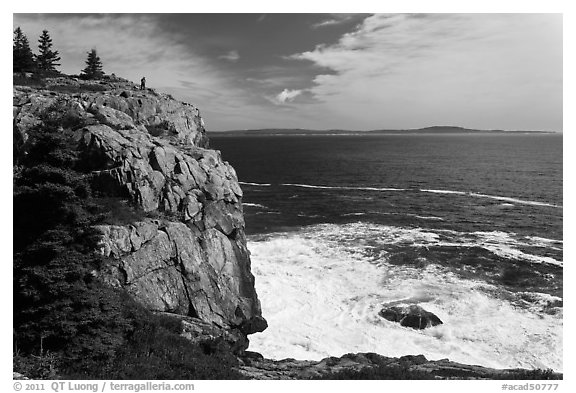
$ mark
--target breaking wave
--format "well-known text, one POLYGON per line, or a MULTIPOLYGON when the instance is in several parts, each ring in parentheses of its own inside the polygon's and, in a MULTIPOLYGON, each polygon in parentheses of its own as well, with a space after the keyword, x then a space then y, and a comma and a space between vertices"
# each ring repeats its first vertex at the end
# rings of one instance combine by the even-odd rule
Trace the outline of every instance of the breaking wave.
POLYGON ((238 183, 242 185, 254 186, 261 187, 268 187, 272 185, 268 183, 259 183, 245 182, 239 181, 238 183))
POLYGON ((563 206, 545 202, 526 200, 513 197, 489 195, 480 193, 452 190, 426 189, 395 188, 393 187, 362 187, 340 186, 310 185, 306 184, 284 183, 281 186, 295 187, 313 189, 355 190, 364 191, 375 191, 379 192, 394 191, 424 192, 429 193, 451 195, 469 196, 473 197, 490 199, 526 205, 559 208, 563 206))
POLYGON ((376 191, 405 191, 408 189, 398 188, 386 188, 366 187, 362 187, 340 186, 331 186, 313 185, 301 184, 283 183, 282 186, 288 186, 304 188, 323 189, 346 190, 353 190, 376 191))
POLYGON ((255 207, 264 209, 268 209, 267 207, 261 204, 256 203, 242 202, 243 207, 244 206, 255 207))
MULTIPOLYGON (((448 358, 453 361, 499 368, 521 367, 562 369, 562 299, 548 294, 526 292, 512 294, 504 289, 483 281, 462 278, 444 267, 431 264, 424 267, 389 264, 385 251, 375 257, 369 250, 377 250, 381 244, 432 244, 453 243, 458 236, 466 236, 460 244, 467 242, 531 262, 538 257, 512 250, 521 240, 509 234, 494 232, 457 233, 453 231, 430 231, 418 228, 400 228, 374 224, 355 223, 343 225, 325 224, 303 228, 296 232, 250 237, 248 246, 252 256, 252 271, 256 279, 256 286, 269 327, 265 332, 252 335, 250 349, 272 358, 320 359, 327 356, 339 356, 351 352, 376 352, 386 356, 401 356, 409 354, 423 354, 430 359, 448 358), (417 303, 440 318, 445 324, 419 331, 403 327, 378 317, 378 312, 383 306, 400 303, 417 303), (555 312, 544 312, 543 308, 554 308, 555 312), (518 307, 518 302, 525 302, 527 307, 518 307)), ((545 239, 542 244, 557 244, 555 240, 545 239)))

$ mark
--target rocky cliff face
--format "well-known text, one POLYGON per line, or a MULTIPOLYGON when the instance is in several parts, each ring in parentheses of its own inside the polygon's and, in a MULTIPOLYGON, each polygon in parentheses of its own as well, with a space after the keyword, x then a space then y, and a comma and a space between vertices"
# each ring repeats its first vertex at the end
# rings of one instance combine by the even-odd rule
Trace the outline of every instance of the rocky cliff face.
POLYGON ((135 299, 154 311, 175 313, 199 319, 242 336, 264 330, 266 325, 254 287, 254 278, 250 271, 249 253, 246 247, 241 199, 242 195, 234 169, 220 157, 220 152, 209 149, 203 121, 197 108, 151 90, 139 91, 133 83, 118 79, 90 83, 69 78, 48 79, 44 88, 14 87, 14 140, 16 157, 26 153, 29 132, 33 127, 44 124, 57 124, 62 132, 74 138, 81 153, 82 163, 96 188, 106 196, 129 199, 144 212, 160 212, 160 219, 144 219, 124 225, 101 225, 96 228, 100 234, 98 252, 110 257, 111 264, 98 273, 103 280, 114 286, 125 288, 135 299))
POLYGON ((138 90, 136 85, 120 79, 112 79, 96 82, 85 82, 67 78, 47 79, 43 88, 14 87, 13 123, 15 162, 26 153, 30 145, 29 134, 34 127, 50 126, 69 136, 80 153, 81 163, 94 188, 107 196, 129 200, 143 212, 159 212, 156 218, 143 218, 119 225, 100 225, 95 228, 99 238, 96 251, 108 257, 109 264, 95 274, 110 285, 126 289, 135 299, 154 311, 179 318, 182 323, 182 335, 193 342, 210 347, 224 343, 230 351, 240 355, 238 369, 248 379, 273 379, 343 378, 352 375, 384 377, 453 378, 562 378, 556 373, 528 375, 526 370, 497 370, 451 362, 447 360, 429 361, 422 356, 390 358, 374 354, 351 354, 319 361, 271 360, 245 350, 248 346, 247 335, 267 328, 254 287, 244 230, 241 190, 234 169, 222 159, 219 152, 208 149, 208 142, 199 110, 192 105, 175 101, 168 95, 138 90))

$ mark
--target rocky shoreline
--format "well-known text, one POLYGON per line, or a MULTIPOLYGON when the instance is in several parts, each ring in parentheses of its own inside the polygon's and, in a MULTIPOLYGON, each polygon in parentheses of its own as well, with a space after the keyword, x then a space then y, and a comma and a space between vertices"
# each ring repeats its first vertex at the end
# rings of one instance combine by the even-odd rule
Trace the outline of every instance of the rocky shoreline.
MULTIPOLYGON (((57 124, 58 131, 70 137, 82 157, 81 162, 93 187, 105 198, 127 201, 145 215, 138 220, 119 216, 115 222, 97 225, 93 228, 99 237, 95 251, 109 262, 102 268, 93 272, 93 276, 112 287, 125 290, 134 300, 154 313, 165 314, 181 320, 181 336, 211 351, 228 351, 237 357, 239 373, 249 379, 314 379, 362 376, 382 376, 434 379, 513 379, 533 376, 562 378, 560 373, 536 374, 521 369, 499 370, 451 362, 447 360, 429 361, 423 355, 392 358, 370 353, 345 355, 339 358, 331 357, 318 361, 264 359, 261 355, 249 351, 248 335, 265 330, 267 326, 254 285, 244 230, 241 189, 234 169, 222 159, 220 152, 209 149, 204 122, 197 107, 149 89, 140 91, 134 83, 111 76, 97 82, 62 76, 43 80, 41 86, 13 86, 13 139, 16 169, 30 147, 29 132, 46 124, 57 124)), ((418 319, 417 328, 428 325, 418 319)))
POLYGON ((299 379, 430 379, 437 380, 456 379, 460 380, 475 379, 498 380, 515 379, 561 379, 563 375, 549 371, 544 372, 521 369, 495 369, 474 365, 468 365, 450 361, 446 359, 432 361, 421 355, 409 355, 398 358, 387 357, 373 353, 345 354, 341 357, 330 357, 317 361, 305 361, 292 359, 276 360, 266 359, 257 355, 243 359, 239 371, 245 376, 251 379, 299 379))

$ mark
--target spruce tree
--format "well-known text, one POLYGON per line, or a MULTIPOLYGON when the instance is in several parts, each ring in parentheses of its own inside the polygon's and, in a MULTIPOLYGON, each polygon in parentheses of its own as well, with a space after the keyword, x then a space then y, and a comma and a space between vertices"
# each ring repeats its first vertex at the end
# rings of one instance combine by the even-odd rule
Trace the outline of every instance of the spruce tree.
POLYGON ((86 62, 86 68, 82 72, 82 76, 87 79, 97 79, 103 76, 105 74, 102 70, 102 63, 100 59, 97 55, 96 49, 93 49, 89 52, 87 52, 88 56, 86 62))
POLYGON ((20 27, 18 27, 14 30, 13 45, 13 72, 29 72, 34 71, 35 67, 34 57, 30 48, 28 39, 22 31, 20 27))
POLYGON ((39 39, 39 53, 36 57, 37 66, 39 70, 48 72, 52 71, 56 71, 55 67, 61 65, 57 62, 61 59, 58 55, 58 51, 52 51, 52 40, 49 35, 47 30, 43 30, 42 34, 39 39))

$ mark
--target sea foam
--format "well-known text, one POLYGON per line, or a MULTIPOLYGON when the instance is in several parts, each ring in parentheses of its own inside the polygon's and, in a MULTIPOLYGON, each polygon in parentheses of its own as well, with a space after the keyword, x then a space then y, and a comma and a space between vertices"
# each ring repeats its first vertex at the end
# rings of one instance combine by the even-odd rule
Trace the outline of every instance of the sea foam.
POLYGON ((387 187, 383 188, 375 187, 363 187, 341 186, 333 186, 313 185, 301 184, 285 183, 281 186, 288 186, 304 188, 321 189, 345 190, 349 190, 372 191, 407 191, 403 188, 395 188, 387 187))
POLYGON ((261 204, 255 203, 243 202, 242 204, 243 206, 254 207, 265 209, 269 209, 267 207, 261 204))
MULTIPOLYGON (((336 186, 318 185, 285 183, 280 186, 314 189, 339 190, 347 190, 368 191, 385 192, 389 191, 396 192, 402 191, 411 192, 419 192, 439 194, 463 196, 496 200, 524 205, 536 206, 543 207, 562 208, 561 205, 539 201, 528 200, 507 196, 491 195, 473 192, 454 190, 430 189, 416 189, 406 188, 384 187, 371 187, 367 186, 363 187, 355 186, 336 186)), ((256 183, 240 183, 243 184, 260 185, 256 183)))
POLYGON ((238 183, 242 185, 254 186, 259 187, 268 187, 272 185, 268 183, 261 183, 245 182, 239 181, 238 183))
MULTIPOLYGON (((422 268, 391 265, 382 260, 378 264, 366 257, 366 248, 375 247, 370 241, 377 233, 389 240, 401 242, 421 242, 440 241, 441 235, 421 230, 399 229, 390 237, 391 227, 372 225, 337 225, 327 224, 309 227, 296 232, 275 234, 250 240, 248 245, 252 255, 252 270, 256 278, 256 286, 269 327, 266 331, 251 336, 250 349, 272 358, 320 359, 327 356, 338 356, 352 352, 375 352, 388 356, 423 354, 430 359, 448 358, 454 361, 500 368, 514 367, 562 369, 562 309, 553 314, 540 312, 535 308, 521 308, 496 295, 500 289, 479 281, 463 279, 443 268, 432 265, 422 268), (378 312, 383 305, 416 303, 439 316, 444 324, 421 331, 403 327, 378 317, 378 312)), ((493 242, 503 236, 493 234, 488 236, 493 242)))

